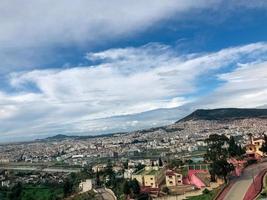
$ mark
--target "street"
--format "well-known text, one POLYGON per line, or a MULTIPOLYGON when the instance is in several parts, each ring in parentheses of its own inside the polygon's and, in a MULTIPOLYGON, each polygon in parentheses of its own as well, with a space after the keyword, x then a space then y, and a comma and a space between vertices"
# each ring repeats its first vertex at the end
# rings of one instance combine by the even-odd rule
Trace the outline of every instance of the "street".
POLYGON ((255 177, 263 170, 267 168, 267 162, 263 162, 258 164, 257 164, 247 167, 244 172, 242 176, 236 179, 236 181, 226 195, 224 199, 227 200, 243 200, 244 197, 250 185, 253 184, 253 177, 255 177))

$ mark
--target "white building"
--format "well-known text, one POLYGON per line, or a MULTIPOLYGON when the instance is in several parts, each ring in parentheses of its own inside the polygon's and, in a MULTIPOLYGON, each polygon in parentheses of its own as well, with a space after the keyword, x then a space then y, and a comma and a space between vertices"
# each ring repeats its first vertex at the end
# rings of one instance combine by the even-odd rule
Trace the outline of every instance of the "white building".
POLYGON ((85 180, 86 181, 80 183, 79 186, 79 190, 80 188, 81 193, 87 192, 91 190, 92 190, 93 186, 93 182, 92 179, 89 179, 85 180))

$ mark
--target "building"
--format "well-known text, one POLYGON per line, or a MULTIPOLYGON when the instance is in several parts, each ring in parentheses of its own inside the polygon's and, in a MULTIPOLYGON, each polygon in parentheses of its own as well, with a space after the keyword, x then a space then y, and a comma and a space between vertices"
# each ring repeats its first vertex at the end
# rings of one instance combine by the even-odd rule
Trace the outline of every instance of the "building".
POLYGON ((197 189, 208 187, 210 186, 210 175, 208 171, 209 170, 189 170, 188 172, 188 176, 186 177, 185 182, 187 184, 194 185, 197 189))
POLYGON ((248 158, 252 159, 256 159, 256 160, 260 159, 263 155, 263 152, 260 150, 262 146, 265 141, 264 142, 264 138, 256 138, 250 137, 250 143, 245 146, 246 150, 246 154, 248 158))
POLYGON ((167 187, 171 187, 181 185, 183 184, 183 178, 182 174, 178 173, 175 172, 171 170, 167 170, 165 175, 166 175, 165 177, 166 181, 166 185, 167 187))
POLYGON ((89 179, 85 180, 86 181, 80 183, 79 186, 79 190, 80 188, 81 193, 87 192, 93 189, 93 183, 92 179, 89 179))
POLYGON ((247 162, 244 160, 238 160, 234 158, 230 158, 229 160, 228 158, 228 163, 231 163, 234 167, 235 168, 233 172, 232 173, 233 176, 241 176, 241 175, 243 172, 246 166, 247 162))
POLYGON ((159 187, 165 179, 164 168, 163 168, 156 166, 148 166, 146 167, 132 175, 132 179, 136 179, 142 187, 159 188, 159 187))

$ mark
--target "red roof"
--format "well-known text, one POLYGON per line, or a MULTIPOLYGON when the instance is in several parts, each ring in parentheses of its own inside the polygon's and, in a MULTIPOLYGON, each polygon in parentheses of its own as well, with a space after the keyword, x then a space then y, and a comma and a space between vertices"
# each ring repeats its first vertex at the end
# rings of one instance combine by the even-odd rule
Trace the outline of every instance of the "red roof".
POLYGON ((166 176, 175 176, 175 172, 171 170, 167 170, 166 172, 166 176))
POLYGON ((188 173, 188 177, 190 177, 194 174, 201 173, 206 173, 209 171, 205 170, 189 170, 188 173))

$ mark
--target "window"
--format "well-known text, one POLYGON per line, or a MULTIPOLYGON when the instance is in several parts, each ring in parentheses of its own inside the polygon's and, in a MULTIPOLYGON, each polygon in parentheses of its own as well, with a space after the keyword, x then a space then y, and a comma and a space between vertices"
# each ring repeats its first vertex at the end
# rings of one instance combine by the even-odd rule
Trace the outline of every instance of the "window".
POLYGON ((151 177, 150 180, 153 180, 153 177, 151 177))
POLYGON ((169 184, 173 184, 173 182, 171 181, 169 181, 169 184))
POLYGON ((151 183, 151 186, 153 186, 153 183, 151 183))
POLYGON ((169 176, 169 179, 172 179, 172 176, 169 176))

